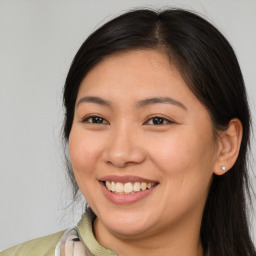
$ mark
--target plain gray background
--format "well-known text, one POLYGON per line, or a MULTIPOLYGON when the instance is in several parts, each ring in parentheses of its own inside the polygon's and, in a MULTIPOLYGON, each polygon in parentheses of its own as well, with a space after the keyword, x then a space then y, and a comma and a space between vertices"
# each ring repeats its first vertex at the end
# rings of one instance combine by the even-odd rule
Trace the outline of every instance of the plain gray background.
MULTIPOLYGON (((220 29, 232 44, 237 54, 247 87, 252 113, 254 120, 256 111, 255 102, 256 91, 255 87, 256 33, 256 0, 210 0, 206 1, 189 0, 185 1, 127 0, 80 0, 43 0, 39 1, 13 0, 0 0, 0 139, 0 158, 1 162, 0 195, 0 250, 32 238, 49 234, 60 230, 76 223, 80 216, 81 209, 71 207, 63 209, 72 202, 65 176, 65 167, 62 154, 61 131, 63 116, 62 101, 61 97, 64 80, 73 57, 81 44, 88 35, 100 25, 124 11, 133 7, 181 7, 196 11, 204 16, 220 29)), ((256 234, 256 224, 252 224, 252 230, 256 234)), ((255 138, 253 144, 253 154, 255 159, 255 138)), ((254 162, 251 168, 255 168, 254 162)))

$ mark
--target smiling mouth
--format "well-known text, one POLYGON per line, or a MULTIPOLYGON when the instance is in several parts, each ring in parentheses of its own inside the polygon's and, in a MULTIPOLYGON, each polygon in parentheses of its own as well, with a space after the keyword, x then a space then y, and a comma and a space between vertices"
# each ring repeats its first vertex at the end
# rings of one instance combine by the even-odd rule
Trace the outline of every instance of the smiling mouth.
POLYGON ((158 185, 158 183, 154 182, 129 182, 125 183, 110 181, 103 181, 103 183, 107 189, 113 193, 118 194, 131 194, 136 193, 142 191, 148 190, 158 185))

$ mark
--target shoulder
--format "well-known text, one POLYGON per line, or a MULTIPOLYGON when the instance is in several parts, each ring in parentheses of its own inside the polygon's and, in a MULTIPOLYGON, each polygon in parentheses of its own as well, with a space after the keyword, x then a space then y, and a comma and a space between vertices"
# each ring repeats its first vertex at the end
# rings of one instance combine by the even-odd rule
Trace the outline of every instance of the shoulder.
POLYGON ((64 232, 65 231, 62 231, 51 235, 39 238, 29 241, 20 244, 10 248, 2 252, 0 252, 0 256, 30 256, 34 255, 41 256, 54 256, 55 252, 55 248, 64 232))

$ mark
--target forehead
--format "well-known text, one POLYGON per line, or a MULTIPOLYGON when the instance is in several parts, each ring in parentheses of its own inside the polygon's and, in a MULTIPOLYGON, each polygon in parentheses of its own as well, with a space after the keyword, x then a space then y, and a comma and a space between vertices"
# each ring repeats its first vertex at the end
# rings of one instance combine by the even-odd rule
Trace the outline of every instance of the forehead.
POLYGON ((106 58, 100 62, 91 70, 90 70, 81 83, 79 90, 79 93, 91 92, 96 93, 103 90, 106 93, 120 90, 129 92, 132 90, 137 90, 138 92, 149 93, 158 93, 162 90, 162 94, 167 93, 172 89, 174 94, 178 90, 193 96, 176 67, 171 63, 167 54, 156 50, 137 50, 135 51, 129 51, 116 53, 106 58))

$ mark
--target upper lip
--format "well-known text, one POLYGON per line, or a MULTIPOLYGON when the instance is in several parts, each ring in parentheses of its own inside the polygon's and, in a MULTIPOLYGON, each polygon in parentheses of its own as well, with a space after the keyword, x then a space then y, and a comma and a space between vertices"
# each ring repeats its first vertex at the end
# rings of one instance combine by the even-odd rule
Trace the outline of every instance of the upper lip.
POLYGON ((107 176, 106 176, 99 178, 99 181, 104 181, 102 182, 109 181, 118 182, 122 183, 126 183, 131 182, 131 183, 138 182, 155 183, 159 183, 158 181, 144 178, 142 177, 126 175, 126 176, 109 175, 107 176))

